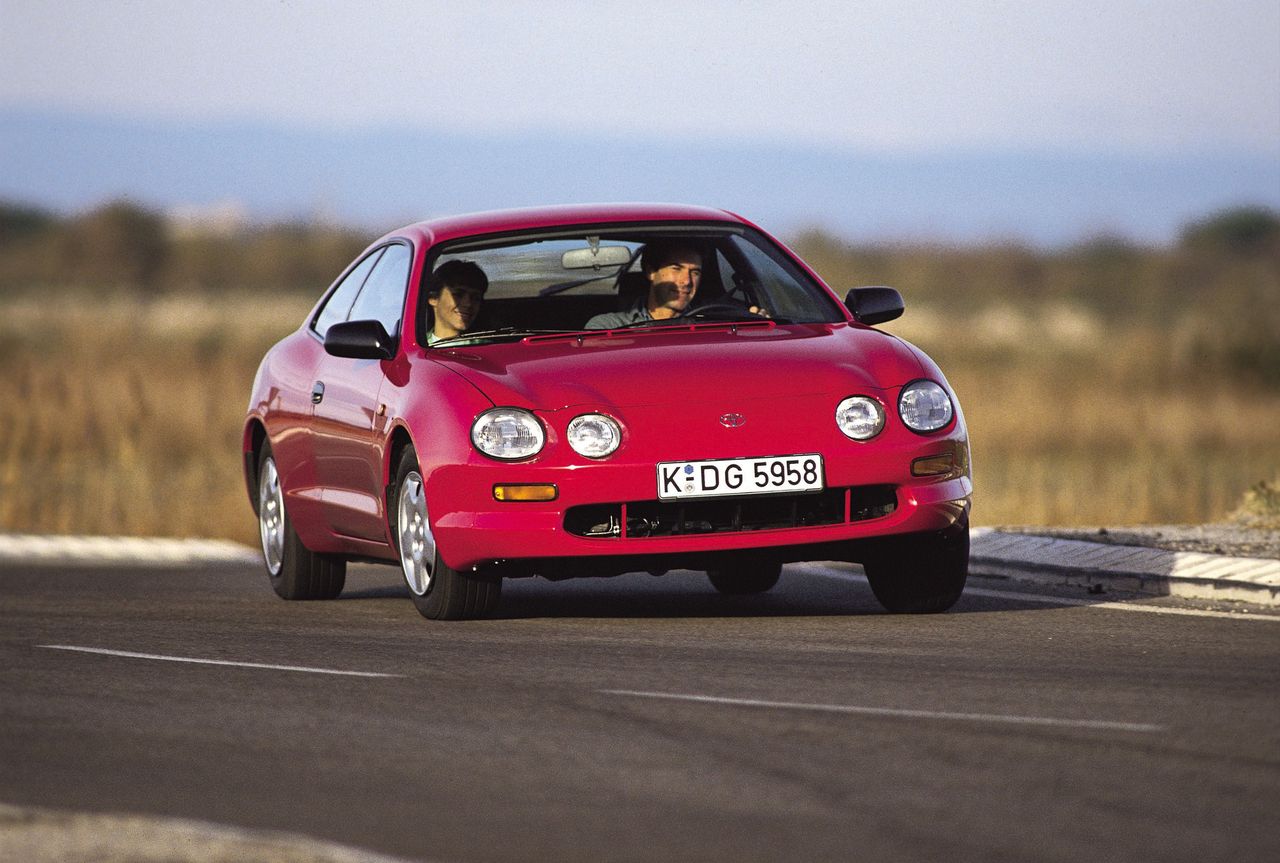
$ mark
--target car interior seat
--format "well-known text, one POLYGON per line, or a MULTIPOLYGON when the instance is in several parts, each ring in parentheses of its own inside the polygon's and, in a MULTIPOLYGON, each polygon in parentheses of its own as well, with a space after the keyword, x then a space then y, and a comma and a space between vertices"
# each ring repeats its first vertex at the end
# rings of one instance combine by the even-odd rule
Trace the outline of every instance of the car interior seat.
POLYGON ((644 272, 638 270, 624 272, 619 276, 618 287, 617 310, 629 310, 638 300, 647 296, 649 284, 648 279, 644 272))

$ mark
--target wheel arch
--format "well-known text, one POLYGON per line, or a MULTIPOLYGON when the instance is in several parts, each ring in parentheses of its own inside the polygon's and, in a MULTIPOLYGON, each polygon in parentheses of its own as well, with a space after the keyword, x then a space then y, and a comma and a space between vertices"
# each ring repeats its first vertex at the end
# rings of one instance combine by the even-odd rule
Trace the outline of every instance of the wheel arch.
POLYGON ((417 450, 412 437, 406 426, 398 423, 392 431, 386 447, 383 468, 384 488, 383 492, 385 517, 389 531, 394 530, 391 523, 394 507, 392 496, 394 492, 395 472, 401 456, 405 449, 411 446, 417 450))
POLYGON ((258 467, 262 449, 267 439, 265 427, 259 418, 253 417, 246 423, 243 442, 243 466, 247 490, 255 515, 258 515, 258 467))

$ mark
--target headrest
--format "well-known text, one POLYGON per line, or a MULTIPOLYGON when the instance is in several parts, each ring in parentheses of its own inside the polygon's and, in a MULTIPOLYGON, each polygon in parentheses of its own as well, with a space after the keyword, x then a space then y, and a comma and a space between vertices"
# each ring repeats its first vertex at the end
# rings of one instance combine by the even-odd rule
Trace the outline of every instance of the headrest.
POLYGON ((648 279, 643 271, 630 271, 622 274, 619 278, 619 289, 618 308, 622 310, 627 309, 634 305, 637 299, 647 295, 649 284, 648 279))

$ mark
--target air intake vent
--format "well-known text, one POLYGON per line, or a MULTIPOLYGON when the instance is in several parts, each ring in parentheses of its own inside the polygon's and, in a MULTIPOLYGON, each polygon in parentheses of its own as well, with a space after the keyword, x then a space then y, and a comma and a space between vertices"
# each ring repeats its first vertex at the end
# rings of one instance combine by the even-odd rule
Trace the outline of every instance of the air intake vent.
MULTIPOLYGON (((829 489, 816 494, 777 495, 677 502, 641 501, 625 503, 625 536, 630 539, 783 529, 846 523, 846 500, 849 521, 862 521, 886 516, 897 508, 896 488, 890 484, 829 489)), ((603 504, 569 508, 565 517, 565 530, 574 535, 596 538, 622 537, 623 505, 603 504)))

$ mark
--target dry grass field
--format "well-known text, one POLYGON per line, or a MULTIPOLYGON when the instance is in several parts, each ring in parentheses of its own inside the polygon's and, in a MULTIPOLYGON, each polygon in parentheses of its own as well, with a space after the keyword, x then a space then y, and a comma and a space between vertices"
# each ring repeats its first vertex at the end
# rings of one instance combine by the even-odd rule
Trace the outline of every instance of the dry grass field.
POLYGON ((1081 310, 1050 306, 1038 315, 1025 315, 1007 307, 978 311, 970 321, 957 321, 964 336, 953 338, 922 309, 913 320, 910 308, 894 331, 926 349, 939 362, 959 396, 971 430, 976 489, 975 520, 982 524, 1100 525, 1198 523, 1224 519, 1240 504, 1243 494, 1257 483, 1280 476, 1280 392, 1237 380, 1179 372, 1178 333, 1135 324, 1109 325, 1081 310))
POLYGON ((316 298, 245 294, 227 296, 215 303, 203 297, 172 297, 151 302, 132 296, 0 300, 0 530, 22 532, 218 537, 254 542, 256 528, 239 469, 240 430, 256 365, 267 347, 299 323, 316 298))
MULTIPOLYGON (((1053 302, 1017 305, 989 302, 961 310, 915 299, 906 287, 908 314, 885 328, 913 341, 937 358, 961 398, 973 439, 977 523, 1074 525, 1202 522, 1226 517, 1250 487, 1280 474, 1280 390, 1194 362, 1199 323, 1161 326, 1129 319, 1118 324, 1085 307, 1053 302)), ((0 531, 214 537, 256 542, 256 529, 240 473, 240 427, 254 371, 264 349, 299 323, 316 297, 244 292, 211 299, 208 293, 143 298, 135 293, 0 296, 0 531)))

